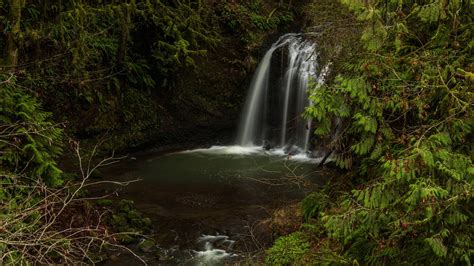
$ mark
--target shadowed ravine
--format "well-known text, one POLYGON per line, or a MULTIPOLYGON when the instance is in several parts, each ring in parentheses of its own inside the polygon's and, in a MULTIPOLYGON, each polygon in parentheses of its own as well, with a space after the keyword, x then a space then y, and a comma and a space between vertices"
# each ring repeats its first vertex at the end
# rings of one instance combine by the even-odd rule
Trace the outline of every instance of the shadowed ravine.
POLYGON ((134 0, 124 1, 70 0, 50 1, 0 0, 0 233, 0 265, 352 265, 474 265, 474 37, 474 1, 448 0, 400 1, 323 0, 134 0))
POLYGON ((250 87, 235 146, 214 146, 209 148, 178 152, 162 155, 150 155, 123 163, 108 170, 107 175, 120 181, 127 181, 139 178, 141 182, 133 183, 121 191, 120 197, 133 200, 138 209, 153 220, 155 231, 154 237, 163 254, 149 258, 153 263, 210 264, 217 264, 240 260, 265 248, 273 241, 273 234, 270 219, 275 210, 299 202, 311 188, 318 184, 322 184, 328 179, 327 173, 316 171, 321 158, 312 158, 317 152, 311 150, 309 137, 312 130, 311 121, 301 116, 308 105, 308 85, 310 81, 322 84, 329 67, 319 67, 316 45, 303 34, 286 34, 273 44, 259 64, 250 87), (277 52, 284 63, 279 71, 272 70, 271 66, 277 52))

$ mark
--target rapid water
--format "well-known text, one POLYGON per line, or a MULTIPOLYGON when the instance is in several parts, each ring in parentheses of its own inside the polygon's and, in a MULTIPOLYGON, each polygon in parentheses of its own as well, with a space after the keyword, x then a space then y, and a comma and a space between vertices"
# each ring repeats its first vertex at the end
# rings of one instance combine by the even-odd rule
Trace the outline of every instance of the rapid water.
POLYGON ((226 250, 231 250, 236 241, 230 240, 228 236, 220 235, 203 235, 198 239, 198 243, 203 246, 203 250, 199 251, 194 251, 194 256, 192 262, 196 265, 211 265, 224 264, 223 262, 233 258, 239 257, 237 254, 231 253, 226 250), (223 248, 217 248, 221 246, 223 248))
POLYGON ((322 85, 328 71, 328 67, 319 68, 318 61, 318 56, 315 43, 310 40, 306 40, 304 34, 291 33, 282 36, 278 41, 274 43, 264 56, 255 73, 249 90, 239 129, 237 143, 243 147, 262 146, 283 149, 288 153, 306 153, 310 148, 309 142, 312 126, 311 120, 302 116, 305 109, 311 104, 308 98, 308 87, 310 80, 322 85), (271 68, 279 52, 282 60, 286 57, 286 61, 279 72, 271 68))

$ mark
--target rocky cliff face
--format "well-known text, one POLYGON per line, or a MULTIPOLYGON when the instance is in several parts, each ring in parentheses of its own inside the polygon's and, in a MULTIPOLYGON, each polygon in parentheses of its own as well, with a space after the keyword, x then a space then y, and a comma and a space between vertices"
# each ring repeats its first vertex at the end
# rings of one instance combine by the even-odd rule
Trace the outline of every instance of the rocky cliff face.
POLYGON ((105 149, 129 150, 153 147, 170 148, 179 148, 210 144, 231 143, 235 138, 235 132, 251 79, 258 62, 272 43, 285 33, 302 31, 310 21, 306 10, 309 4, 305 1, 293 1, 289 4, 282 1, 263 0, 261 1, 207 1, 206 6, 214 16, 209 26, 214 28, 220 37, 217 45, 210 47, 205 55, 194 56, 194 66, 186 66, 178 70, 170 83, 145 91, 131 88, 123 90, 120 104, 115 108, 116 112, 104 112, 93 106, 79 108, 81 115, 74 115, 64 118, 71 123, 73 133, 80 138, 93 142, 107 130, 105 149))
POLYGON ((210 1, 209 5, 215 10, 217 26, 221 38, 218 45, 208 50, 205 56, 196 57, 194 66, 182 68, 175 77, 174 85, 169 88, 151 94, 149 99, 145 100, 151 104, 148 112, 144 113, 137 121, 131 121, 112 133, 112 146, 127 149, 148 144, 158 147, 173 147, 180 148, 188 146, 225 143, 231 143, 235 137, 235 132, 251 79, 259 60, 266 50, 281 34, 291 31, 299 31, 306 20, 303 20, 298 11, 303 4, 281 5, 279 1, 261 1, 260 7, 252 7, 245 1, 234 1, 227 3, 210 1), (156 121, 156 125, 149 125, 133 129, 133 124, 141 120, 148 121, 156 121))

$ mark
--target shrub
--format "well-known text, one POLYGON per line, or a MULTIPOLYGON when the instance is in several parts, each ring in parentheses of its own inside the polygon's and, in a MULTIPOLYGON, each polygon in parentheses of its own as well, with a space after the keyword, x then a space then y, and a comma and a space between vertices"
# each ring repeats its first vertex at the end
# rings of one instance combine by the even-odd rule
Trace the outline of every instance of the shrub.
POLYGON ((14 75, 9 77, 0 75, 5 80, 0 83, 0 161, 0 173, 16 170, 33 178, 44 177, 46 182, 53 186, 62 185, 61 175, 62 171, 57 167, 56 160, 62 150, 62 129, 50 120, 51 114, 43 111, 38 102, 32 97, 27 94, 25 90, 16 85, 14 75))
POLYGON ((274 244, 271 248, 267 250, 266 263, 272 265, 286 265, 296 263, 298 263, 302 258, 309 250, 310 244, 305 233, 301 232, 296 232, 286 236, 284 236, 277 239, 274 244))
POLYGON ((332 240, 344 246, 343 256, 349 261, 355 260, 362 263, 383 264, 472 264, 474 227, 471 223, 473 206, 472 199, 474 188, 473 142, 474 112, 472 106, 472 48, 472 17, 467 10, 472 10, 472 4, 465 1, 367 1, 343 0, 366 26, 361 38, 363 52, 358 59, 347 62, 345 70, 336 79, 334 83, 313 90, 310 97, 314 104, 306 113, 320 122, 316 134, 326 136, 338 128, 343 134, 332 142, 330 149, 335 151, 334 159, 340 167, 357 171, 355 175, 359 184, 350 192, 346 193, 333 209, 321 217, 332 240), (336 119, 343 122, 338 125, 333 124, 336 119))
POLYGON ((304 199, 301 204, 301 207, 303 211, 303 216, 305 220, 309 220, 311 218, 319 216, 321 212, 325 210, 329 203, 329 199, 328 195, 327 195, 322 192, 313 192, 304 199))

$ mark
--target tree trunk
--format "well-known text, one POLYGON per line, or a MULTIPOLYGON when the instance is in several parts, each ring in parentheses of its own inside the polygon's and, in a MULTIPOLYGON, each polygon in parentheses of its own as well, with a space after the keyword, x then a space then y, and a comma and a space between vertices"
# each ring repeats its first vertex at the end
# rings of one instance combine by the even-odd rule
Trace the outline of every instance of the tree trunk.
POLYGON ((126 55, 127 49, 127 44, 129 36, 130 13, 129 6, 129 5, 125 3, 121 5, 122 18, 121 33, 119 47, 117 53, 117 66, 121 66, 124 61, 126 55))
POLYGON ((9 69, 9 71, 13 72, 18 64, 19 50, 19 43, 20 27, 21 15, 23 0, 10 0, 9 19, 10 28, 6 35, 6 44, 5 59, 6 65, 9 69))
POLYGON ((331 151, 330 151, 327 153, 319 164, 318 166, 320 167, 324 165, 329 157, 332 155, 333 151, 332 149, 331 151))

